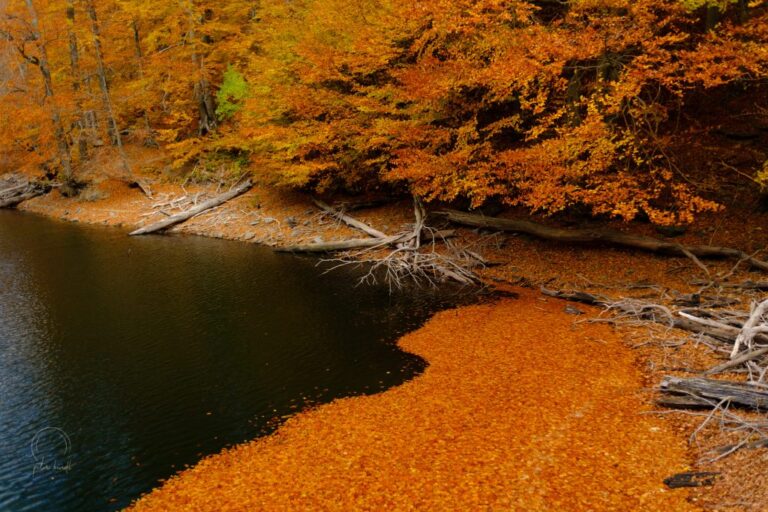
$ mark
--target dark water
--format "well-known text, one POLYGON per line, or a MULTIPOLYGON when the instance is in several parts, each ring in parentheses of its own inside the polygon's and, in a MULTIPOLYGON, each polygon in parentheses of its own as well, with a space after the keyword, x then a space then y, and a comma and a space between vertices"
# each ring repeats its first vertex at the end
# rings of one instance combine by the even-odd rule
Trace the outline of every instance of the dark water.
POLYGON ((421 360, 398 350, 392 343, 399 335, 421 323, 441 302, 420 292, 391 295, 384 288, 356 287, 352 270, 322 276, 313 260, 277 255, 266 249, 238 243, 192 237, 128 237, 120 230, 74 225, 0 210, 0 510, 90 511, 118 509, 183 467, 234 443, 250 439, 273 428, 270 419, 291 414, 308 402, 326 402, 336 397, 372 392, 400 383, 424 368, 421 360))

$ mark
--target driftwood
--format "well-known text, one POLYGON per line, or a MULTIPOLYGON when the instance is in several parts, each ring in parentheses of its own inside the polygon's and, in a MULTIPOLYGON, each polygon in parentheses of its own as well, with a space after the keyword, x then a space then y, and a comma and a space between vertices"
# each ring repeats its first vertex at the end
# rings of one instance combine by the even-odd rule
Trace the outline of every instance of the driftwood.
MULTIPOLYGON (((741 332, 741 328, 694 316, 684 310, 675 312, 663 307, 649 304, 634 303, 630 301, 618 301, 585 292, 576 291, 572 292, 546 289, 542 286, 541 293, 555 298, 619 310, 620 312, 635 315, 640 318, 687 331, 704 334, 724 342, 733 343, 741 332), (664 314, 659 314, 660 310, 664 314)), ((755 335, 754 339, 761 342, 768 343, 768 336, 761 333, 755 335)))
POLYGON ((46 190, 35 187, 30 190, 10 197, 4 198, 0 198, 0 208, 11 208, 16 206, 22 202, 32 198, 36 197, 45 193, 46 190))
MULTIPOLYGON (((686 410, 683 414, 702 417, 703 421, 691 435, 692 441, 706 427, 711 424, 730 434, 738 433, 741 439, 736 443, 716 449, 712 452, 716 456, 708 462, 718 460, 744 448, 768 447, 768 424, 764 419, 738 413, 737 408, 763 412, 768 411, 768 386, 764 384, 768 371, 765 359, 768 354, 768 301, 753 304, 750 312, 721 309, 705 309, 704 304, 698 307, 678 310, 669 302, 670 296, 665 293, 667 303, 653 303, 631 298, 616 300, 606 297, 578 291, 560 291, 541 289, 545 295, 602 307, 615 313, 612 322, 628 321, 636 325, 637 321, 647 321, 704 334, 697 337, 697 342, 709 347, 716 353, 730 352, 730 345, 738 346, 736 341, 741 339, 746 350, 702 373, 707 376, 727 371, 747 372, 747 382, 734 382, 701 378, 682 378, 669 375, 662 380, 656 405, 678 409, 702 409, 698 411, 686 410)), ((698 480, 699 475, 684 474, 671 476, 666 483, 671 486, 703 485, 698 480), (689 482, 689 476, 695 477, 689 482)))
MULTIPOLYGON (((724 288, 749 290, 762 291, 768 291, 768 281, 756 281, 746 280, 740 283, 732 283, 724 282, 718 283, 718 287, 724 288)), ((709 281, 695 280, 690 283, 697 286, 704 285, 708 285, 709 281)))
POLYGON ((764 411, 768 410, 768 388, 761 389, 753 385, 715 380, 700 378, 683 378, 668 376, 662 380, 659 390, 662 394, 674 397, 670 400, 662 396, 658 401, 661 405, 672 406, 685 406, 713 407, 722 402, 728 402, 734 406, 745 407, 764 411))
POLYGON ((350 239, 337 241, 321 242, 309 244, 279 247, 275 248, 275 252, 294 252, 317 253, 340 251, 363 248, 381 247, 397 243, 405 238, 404 234, 382 238, 350 239))
POLYGON ((252 186, 251 180, 247 181, 222 194, 201 203, 183 212, 176 214, 156 223, 138 229, 130 233, 130 235, 143 235, 163 230, 175 225, 181 223, 210 209, 220 205, 248 191, 252 186))
MULTIPOLYGON (((340 251, 364 248, 372 248, 393 245, 405 240, 411 234, 402 234, 381 238, 351 239, 337 241, 319 242, 308 244, 278 247, 274 249, 277 252, 293 252, 320 253, 340 251)), ((440 240, 450 238, 455 236, 455 230, 441 230, 434 232, 429 231, 423 234, 424 238, 431 240, 440 240)))
POLYGON ((704 245, 686 246, 646 236, 629 234, 614 230, 606 229, 561 229, 523 220, 504 219, 473 214, 452 210, 440 212, 450 221, 459 224, 476 227, 528 234, 542 239, 573 243, 604 243, 651 252, 679 255, 700 258, 734 258, 742 260, 756 268, 768 271, 768 262, 757 259, 741 250, 730 248, 704 245))
POLYGON ((747 345, 751 350, 753 340, 757 339, 762 334, 768 334, 768 325, 761 325, 764 321, 764 319, 768 313, 768 299, 758 304, 753 304, 752 310, 750 316, 743 326, 740 332, 736 338, 734 344, 731 354, 731 358, 735 358, 738 354, 742 344, 747 345))
POLYGON ((354 218, 335 210, 325 203, 315 198, 313 201, 315 205, 322 210, 332 215, 348 225, 369 234, 371 237, 383 239, 388 238, 388 235, 354 218))
POLYGON ((16 176, 12 176, 11 178, 0 183, 0 187, 4 187, 0 192, 0 208, 12 208, 24 201, 43 194, 46 192, 46 189, 38 184, 30 182, 24 178, 16 176))

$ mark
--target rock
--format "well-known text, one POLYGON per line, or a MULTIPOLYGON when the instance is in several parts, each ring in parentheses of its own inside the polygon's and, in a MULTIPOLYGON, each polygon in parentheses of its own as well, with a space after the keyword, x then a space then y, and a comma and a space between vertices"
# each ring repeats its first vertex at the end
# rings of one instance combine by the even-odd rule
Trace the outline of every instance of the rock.
POLYGON ((288 226, 292 228, 296 227, 298 224, 297 219, 296 221, 295 217, 290 216, 286 218, 285 221, 288 226))
POLYGON ((253 232, 248 232, 244 235, 243 240, 251 240, 255 237, 255 233, 253 232))

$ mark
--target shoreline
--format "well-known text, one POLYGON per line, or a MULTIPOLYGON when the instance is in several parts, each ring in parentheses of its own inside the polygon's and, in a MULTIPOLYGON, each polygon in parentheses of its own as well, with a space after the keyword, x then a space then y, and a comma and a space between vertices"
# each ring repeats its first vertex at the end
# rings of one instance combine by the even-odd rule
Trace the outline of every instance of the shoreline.
POLYGON ((534 291, 518 290, 520 298, 439 312, 421 328, 400 338, 399 347, 429 361, 425 372, 404 384, 375 395, 344 398, 295 415, 273 433, 203 459, 135 502, 128 510, 280 510, 477 509, 481 507, 520 510, 698 510, 688 502, 689 491, 665 489, 662 478, 688 469, 685 445, 661 418, 643 413, 650 410, 641 395, 642 377, 632 352, 609 327, 599 325, 575 325, 557 300, 541 300, 534 291), (559 348, 561 356, 543 373, 537 366, 538 354, 529 348, 535 341, 543 353, 559 348), (540 320, 532 320, 525 313, 531 307, 542 311, 540 320))
MULTIPOLYGON (((536 284, 554 282, 567 286, 609 286, 630 281, 658 283, 683 291, 691 291, 689 283, 700 270, 687 260, 606 247, 592 249, 540 241, 513 235, 498 235, 483 247, 489 258, 500 263, 482 271, 483 280, 503 289, 510 283, 536 284)), ((194 218, 169 231, 275 246, 358 237, 359 233, 346 226, 320 217, 307 196, 257 185, 252 190, 217 209, 194 218)), ((153 201, 203 192, 205 187, 183 187, 172 184, 157 184, 153 200, 117 180, 105 180, 97 184, 98 196, 94 199, 71 199, 62 197, 56 192, 21 203, 20 210, 72 222, 134 228, 162 218, 156 210, 151 217, 153 201)), ((623 371, 636 375, 634 394, 645 394, 634 405, 639 412, 652 410, 648 389, 655 386, 663 369, 658 363, 667 361, 666 349, 653 347, 635 349, 630 347, 642 333, 620 332, 620 346, 632 353, 631 362, 623 371)), ((747 476, 755 473, 756 469, 743 469, 745 455, 740 453, 717 465, 728 472, 722 478, 728 482, 723 491, 707 487, 675 492, 689 496, 691 501, 718 510, 723 498, 733 498, 747 476)), ((395 230, 411 222, 410 205, 402 202, 355 212, 357 217, 373 226, 395 230)), ((666 415, 661 424, 669 443, 680 445, 697 426, 692 420, 666 415)), ((731 238, 735 226, 743 224, 738 212, 723 220, 722 245, 745 245, 745 240, 731 238)), ((690 468, 712 469, 694 463, 693 449, 681 447, 678 463, 690 468)), ((487 236, 472 230, 459 228, 460 240, 481 243, 487 236)), ((209 466, 209 458, 230 457, 230 450, 204 458, 190 470, 180 473, 188 481, 188 472, 209 466)), ((460 324, 440 336, 473 336, 469 326, 460 324)), ((690 243, 701 241, 708 234, 694 228, 681 238, 690 243)), ((156 488, 147 496, 164 495, 166 484, 156 488)), ((227 466, 240 466, 234 455, 227 459, 227 466)), ((198 494, 207 485, 195 476, 198 494)), ((257 439, 235 448, 246 447, 273 436, 257 439)), ((372 397, 386 397, 401 386, 372 397)), ((566 302, 550 299, 561 309, 565 308, 566 302)), ((426 326, 400 339, 419 335, 426 326)), ((300 412, 297 417, 315 414, 314 410, 300 412)), ((754 489, 759 483, 749 484, 749 491, 760 496, 754 489)), ((504 309, 495 305, 483 305, 490 310, 504 309)), ((648 227, 634 225, 632 229, 648 231, 648 227)), ((768 235, 758 229, 753 234, 768 235)), ((210 486, 220 485, 211 478, 210 486)), ((575 319, 565 316, 569 325, 575 319)), ((455 311, 467 316, 463 308, 455 311)), ((524 295, 538 293, 523 290, 524 295)), ((279 427, 276 436, 287 424, 279 427)), ((737 507, 724 510, 743 510, 737 507)))

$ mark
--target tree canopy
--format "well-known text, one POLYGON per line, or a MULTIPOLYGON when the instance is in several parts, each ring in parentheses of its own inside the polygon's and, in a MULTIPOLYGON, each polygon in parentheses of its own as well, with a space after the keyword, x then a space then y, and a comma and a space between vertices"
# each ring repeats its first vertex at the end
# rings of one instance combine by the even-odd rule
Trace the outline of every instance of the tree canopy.
MULTIPOLYGON (((426 0, 279 0, 211 2, 207 0, 11 0, 2 5, 0 24, 0 152, 59 177, 75 176, 95 148, 116 143, 115 133, 124 133, 130 143, 162 146, 178 169, 225 156, 263 180, 304 189, 361 191, 380 188, 411 193, 429 201, 467 200, 475 207, 491 201, 550 213, 578 206, 594 214, 631 220, 641 214, 660 224, 690 222, 696 214, 720 207, 692 184, 675 146, 696 123, 681 114, 713 90, 741 97, 746 108, 760 108, 768 69, 768 8, 763 0, 426 0)), ((748 170, 757 187, 768 182, 767 167, 748 170)))

